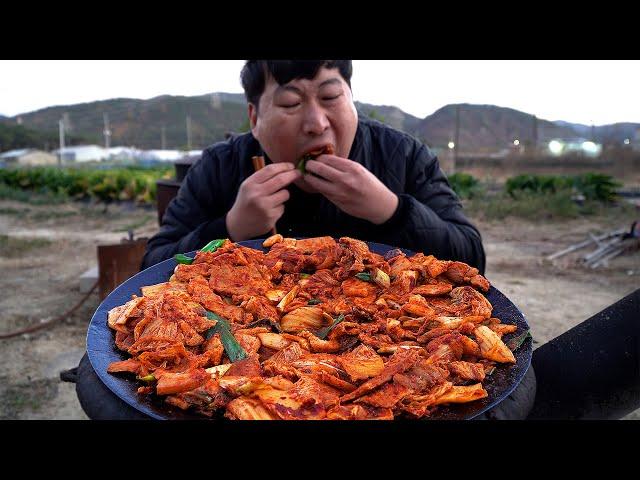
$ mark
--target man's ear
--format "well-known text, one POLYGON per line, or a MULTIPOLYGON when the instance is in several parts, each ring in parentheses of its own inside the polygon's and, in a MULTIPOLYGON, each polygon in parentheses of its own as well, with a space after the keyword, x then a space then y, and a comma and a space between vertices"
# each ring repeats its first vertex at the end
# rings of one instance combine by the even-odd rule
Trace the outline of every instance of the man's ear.
POLYGON ((251 103, 248 103, 248 115, 250 124, 250 128, 253 134, 254 132, 255 134, 255 130, 257 122, 257 110, 255 106, 251 103))

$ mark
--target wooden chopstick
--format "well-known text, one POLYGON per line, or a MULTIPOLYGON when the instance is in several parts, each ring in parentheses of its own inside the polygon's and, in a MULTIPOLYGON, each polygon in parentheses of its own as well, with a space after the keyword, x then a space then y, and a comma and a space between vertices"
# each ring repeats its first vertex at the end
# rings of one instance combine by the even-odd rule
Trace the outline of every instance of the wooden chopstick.
MULTIPOLYGON (((253 156, 252 159, 254 170, 256 172, 261 169, 265 167, 265 161, 263 156, 253 156)), ((271 235, 273 235, 277 234, 277 229, 276 231, 275 225, 271 230, 271 235)))

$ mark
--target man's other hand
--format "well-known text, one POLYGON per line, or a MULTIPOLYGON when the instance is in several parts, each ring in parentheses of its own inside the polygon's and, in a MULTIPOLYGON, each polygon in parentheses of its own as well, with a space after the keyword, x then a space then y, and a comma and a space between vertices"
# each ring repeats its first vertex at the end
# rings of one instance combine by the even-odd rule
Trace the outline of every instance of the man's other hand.
POLYGON ((289 198, 289 192, 284 188, 302 176, 292 163, 275 163, 266 166, 249 177, 241 184, 234 205, 228 213, 226 219, 226 226, 231 240, 235 242, 245 240, 266 233, 275 226, 276 222, 284 213, 284 204, 289 198))
POLYGON ((375 224, 381 224, 385 222, 392 216, 396 209, 399 201, 397 195, 392 192, 374 175, 359 163, 332 155, 325 154, 320 156, 315 160, 309 160, 306 164, 306 171, 316 175, 306 174, 304 179, 309 185, 322 194, 344 212, 353 216, 367 220, 375 224))

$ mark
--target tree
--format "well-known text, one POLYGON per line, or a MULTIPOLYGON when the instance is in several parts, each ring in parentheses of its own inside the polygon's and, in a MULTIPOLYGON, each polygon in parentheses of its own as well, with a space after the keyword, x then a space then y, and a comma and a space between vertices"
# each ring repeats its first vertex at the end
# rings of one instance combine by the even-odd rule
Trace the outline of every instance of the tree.
POLYGON ((385 121, 385 117, 377 112, 375 109, 372 109, 368 114, 369 117, 380 122, 384 123, 385 121))
POLYGON ((248 132, 250 129, 250 124, 248 116, 238 129, 239 132, 242 133, 248 132))

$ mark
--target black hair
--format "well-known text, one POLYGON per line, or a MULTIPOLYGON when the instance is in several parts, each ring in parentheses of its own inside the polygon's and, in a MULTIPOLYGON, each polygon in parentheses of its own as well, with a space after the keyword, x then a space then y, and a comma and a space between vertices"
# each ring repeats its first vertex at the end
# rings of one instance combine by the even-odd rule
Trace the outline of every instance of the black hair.
POLYGON ((251 103, 257 108, 266 83, 266 79, 269 74, 281 85, 285 84, 296 78, 313 79, 321 67, 325 67, 329 69, 337 68, 341 76, 351 88, 350 80, 352 73, 352 60, 249 60, 245 63, 240 76, 242 85, 244 89, 247 102, 251 103))

